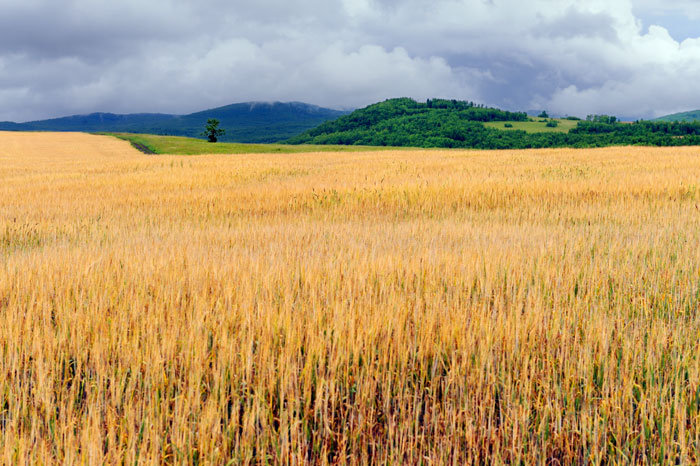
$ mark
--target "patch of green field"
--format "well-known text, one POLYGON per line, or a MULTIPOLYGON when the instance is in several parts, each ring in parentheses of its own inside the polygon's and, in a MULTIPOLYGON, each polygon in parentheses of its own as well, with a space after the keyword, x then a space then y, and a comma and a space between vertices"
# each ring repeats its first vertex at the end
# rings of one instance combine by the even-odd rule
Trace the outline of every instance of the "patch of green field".
POLYGON ((399 150, 408 148, 357 146, 337 145, 297 145, 273 144, 225 143, 210 143, 205 140, 193 138, 174 136, 163 136, 143 134, 119 133, 102 133, 128 141, 137 146, 148 149, 156 154, 187 155, 210 154, 234 154, 257 153, 295 153, 318 152, 352 152, 382 150, 399 150))
POLYGON ((546 122, 542 122, 540 118, 534 118, 529 121, 491 122, 484 123, 484 127, 505 130, 522 130, 531 133, 556 132, 565 133, 577 125, 578 121, 574 120, 560 119, 552 119, 558 122, 558 126, 554 127, 547 127, 546 122), (506 123, 512 125, 512 127, 505 127, 506 123))

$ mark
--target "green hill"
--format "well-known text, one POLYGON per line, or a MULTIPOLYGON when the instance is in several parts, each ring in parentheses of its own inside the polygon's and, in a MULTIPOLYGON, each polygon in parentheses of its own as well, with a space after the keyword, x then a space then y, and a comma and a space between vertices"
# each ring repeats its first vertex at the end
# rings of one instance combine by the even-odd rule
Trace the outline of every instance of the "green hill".
POLYGON ((226 135, 219 139, 230 142, 266 143, 284 140, 316 126, 324 122, 346 114, 346 112, 324 108, 299 102, 283 103, 278 102, 272 103, 251 102, 234 104, 185 115, 155 114, 148 113, 120 115, 109 113, 97 113, 22 123, 0 122, 0 130, 17 131, 73 131, 96 132, 121 132, 194 137, 199 137, 208 119, 213 117, 221 121, 220 127, 226 130, 226 135))
MULTIPOLYGON (((408 98, 397 98, 374 104, 323 124, 289 140, 293 144, 353 144, 383 146, 454 147, 463 147, 463 143, 475 133, 485 131, 484 122, 529 121, 525 112, 512 112, 480 106, 471 102, 439 99, 429 99, 424 103, 408 98)), ((511 133, 493 129, 492 131, 502 134, 511 133)))
POLYGON ((673 114, 660 117, 654 120, 655 121, 678 122, 687 122, 700 121, 700 109, 691 111, 673 114))
POLYGON ((534 121, 523 112, 513 112, 480 106, 470 102, 437 99, 420 102, 407 98, 398 98, 374 104, 318 126, 288 140, 289 144, 318 144, 427 147, 486 149, 513 149, 563 147, 600 147, 614 145, 646 145, 661 146, 700 145, 700 123, 684 122, 644 121, 632 124, 619 122, 617 118, 605 115, 591 116, 585 121, 569 118, 563 119, 538 118, 534 121))
POLYGON ((530 121, 498 122, 490 122, 484 123, 484 126, 488 128, 493 128, 502 130, 513 131, 521 130, 530 133, 555 132, 565 133, 576 127, 578 122, 574 120, 566 119, 552 119, 530 118, 530 121), (551 122, 556 122, 556 125, 546 126, 551 122))

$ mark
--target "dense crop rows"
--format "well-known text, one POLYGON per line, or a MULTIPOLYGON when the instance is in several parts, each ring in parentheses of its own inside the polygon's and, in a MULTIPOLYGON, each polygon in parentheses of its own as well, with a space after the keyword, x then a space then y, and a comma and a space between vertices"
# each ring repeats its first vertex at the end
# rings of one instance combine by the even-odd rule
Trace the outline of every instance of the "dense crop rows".
POLYGON ((126 143, 106 136, 0 133, 0 462, 116 463, 277 462, 359 463, 480 462, 698 462, 700 444, 700 312, 700 148, 625 148, 488 152, 421 151, 177 157, 140 155, 126 143))

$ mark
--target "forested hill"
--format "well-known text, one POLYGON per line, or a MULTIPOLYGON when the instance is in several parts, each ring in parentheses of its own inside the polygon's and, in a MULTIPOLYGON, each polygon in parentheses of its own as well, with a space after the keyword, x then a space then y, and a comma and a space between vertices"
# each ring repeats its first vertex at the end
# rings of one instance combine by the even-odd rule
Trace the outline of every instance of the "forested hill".
MULTIPOLYGON (((434 99, 423 103, 407 98, 399 98, 377 103, 321 125, 287 141, 292 144, 332 144, 355 145, 498 149, 540 148, 551 147, 599 147, 613 145, 653 145, 662 146, 685 145, 700 145, 700 123, 650 122, 623 123, 610 116, 589 116, 586 121, 580 121, 570 131, 531 133, 516 128, 533 123, 527 114, 483 107, 470 102, 434 99), (507 130, 494 128, 492 122, 510 122, 503 126, 513 128, 507 130)), ((540 119, 555 127, 560 123, 556 120, 540 119)))
POLYGON ((220 119, 220 125, 226 132, 220 141, 257 143, 281 141, 314 127, 326 121, 347 114, 347 112, 324 108, 313 105, 297 102, 281 103, 250 102, 229 105, 184 115, 158 114, 150 113, 121 115, 109 113, 95 113, 87 115, 78 115, 24 123, 0 122, 0 130, 15 131, 63 131, 143 133, 161 135, 200 137, 208 118, 220 119))
POLYGON ((482 122, 505 121, 527 121, 528 117, 526 113, 505 111, 493 108, 488 108, 464 101, 437 99, 429 99, 424 103, 408 98, 397 98, 374 104, 323 124, 289 140, 290 143, 386 145, 385 146, 419 146, 451 147, 450 141, 459 140, 460 134, 472 127, 483 127, 482 122))

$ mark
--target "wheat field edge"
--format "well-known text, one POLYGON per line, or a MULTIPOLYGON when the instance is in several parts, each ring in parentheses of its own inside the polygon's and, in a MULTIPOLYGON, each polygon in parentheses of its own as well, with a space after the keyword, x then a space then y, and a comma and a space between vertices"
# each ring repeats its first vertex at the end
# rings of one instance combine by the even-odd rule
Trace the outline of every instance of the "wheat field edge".
POLYGON ((394 151, 348 153, 146 156, 113 137, 69 133, 0 133, 0 463, 260 464, 431 464, 698 463, 700 452, 700 148, 627 147, 516 151, 394 151))

